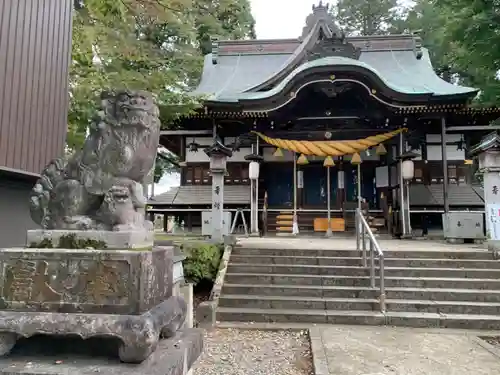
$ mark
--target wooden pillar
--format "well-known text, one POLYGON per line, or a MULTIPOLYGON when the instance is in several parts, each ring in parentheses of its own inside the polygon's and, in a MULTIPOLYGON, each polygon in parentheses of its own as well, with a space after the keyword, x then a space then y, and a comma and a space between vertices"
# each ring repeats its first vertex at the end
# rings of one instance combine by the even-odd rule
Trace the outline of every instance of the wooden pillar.
POLYGON ((443 192, 444 212, 447 213, 449 212, 448 189, 448 168, 446 142, 446 121, 445 117, 442 117, 441 122, 441 133, 442 155, 443 181, 443 192))
POLYGON ((169 216, 165 213, 163 216, 163 230, 164 232, 168 232, 168 222, 169 216))
POLYGON ((344 206, 345 198, 345 174, 342 157, 340 157, 338 163, 337 188, 336 201, 336 208, 340 210, 342 210, 344 206))
POLYGON ((429 185, 431 181, 430 172, 428 161, 427 144, 425 141, 421 146, 421 156, 423 165, 422 172, 422 176, 423 184, 425 185, 429 185))
POLYGON ((305 186, 304 171, 304 167, 300 165, 297 165, 297 205, 298 209, 303 208, 304 198, 305 186))
POLYGON ((187 223, 188 232, 192 233, 193 229, 193 223, 192 212, 191 211, 187 213, 187 223))
MULTIPOLYGON (((466 166, 465 179, 466 184, 470 185, 473 183, 474 177, 474 165, 472 164, 466 166)), ((466 152, 471 149, 471 140, 469 136, 464 134, 466 147, 466 152)))

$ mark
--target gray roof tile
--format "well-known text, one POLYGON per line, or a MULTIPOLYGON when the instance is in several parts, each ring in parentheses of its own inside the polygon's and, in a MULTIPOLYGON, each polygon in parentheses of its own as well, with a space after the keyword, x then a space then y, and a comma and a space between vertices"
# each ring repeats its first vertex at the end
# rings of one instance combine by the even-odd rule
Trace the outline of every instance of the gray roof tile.
POLYGON ((434 206, 438 205, 438 204, 432 195, 429 189, 426 185, 418 184, 412 184, 409 189, 410 201, 410 206, 434 206))
POLYGON ((484 188, 480 186, 473 186, 475 185, 472 186, 475 192, 480 196, 483 201, 484 201, 484 188))
MULTIPOLYGON (((183 186, 177 187, 163 194, 156 196, 150 200, 150 204, 155 205, 210 205, 212 201, 211 199, 212 189, 211 185, 187 185, 183 186)), ((246 185, 226 185, 224 188, 224 204, 237 204, 246 205, 250 204, 250 186, 246 185)))
MULTIPOLYGON (((450 206, 484 206, 484 201, 476 192, 474 188, 470 185, 448 185, 448 197, 450 206)), ((434 198, 441 207, 444 203, 443 195, 443 186, 440 184, 430 184, 429 188, 434 198)))
POLYGON ((166 192, 159 195, 157 195, 151 198, 149 202, 151 204, 159 204, 157 203, 164 204, 172 204, 179 190, 179 187, 173 187, 166 192))

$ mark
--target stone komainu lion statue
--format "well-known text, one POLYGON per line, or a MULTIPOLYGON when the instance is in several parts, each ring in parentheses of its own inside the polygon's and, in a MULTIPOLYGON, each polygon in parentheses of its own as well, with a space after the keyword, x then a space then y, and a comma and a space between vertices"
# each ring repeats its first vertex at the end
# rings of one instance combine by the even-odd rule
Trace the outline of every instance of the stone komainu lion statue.
POLYGON ((102 109, 92 124, 82 150, 74 154, 67 162, 62 158, 51 161, 32 190, 30 198, 31 218, 45 229, 96 230, 111 230, 115 231, 152 229, 151 223, 144 218, 145 200, 142 187, 144 180, 153 167, 159 141, 160 128, 159 111, 151 94, 146 92, 123 92, 101 94, 102 109))

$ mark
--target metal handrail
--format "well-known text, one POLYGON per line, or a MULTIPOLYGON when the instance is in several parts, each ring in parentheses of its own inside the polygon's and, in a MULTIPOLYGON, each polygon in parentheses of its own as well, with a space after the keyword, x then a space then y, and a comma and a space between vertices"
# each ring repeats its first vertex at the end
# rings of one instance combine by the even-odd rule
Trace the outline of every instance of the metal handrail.
POLYGON ((376 287, 375 274, 375 252, 376 250, 379 260, 379 290, 380 288, 379 300, 380 312, 386 312, 385 275, 385 265, 384 263, 385 259, 384 254, 379 245, 379 244, 360 209, 356 208, 356 235, 357 251, 362 250, 362 266, 367 268, 366 243, 366 236, 369 240, 370 260, 370 280, 372 289, 376 287))

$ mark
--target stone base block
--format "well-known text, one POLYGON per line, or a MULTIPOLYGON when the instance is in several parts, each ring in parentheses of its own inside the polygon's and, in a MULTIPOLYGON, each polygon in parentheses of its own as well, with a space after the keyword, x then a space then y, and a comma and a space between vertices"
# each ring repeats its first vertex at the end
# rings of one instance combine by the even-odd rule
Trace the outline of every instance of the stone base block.
POLYGON ((99 249, 117 249, 121 250, 126 249, 152 249, 154 242, 154 231, 125 231, 121 232, 103 231, 80 231, 58 230, 27 230, 27 246, 32 248, 43 247, 39 244, 51 243, 53 248, 70 248, 64 244, 71 241, 83 244, 88 243, 89 245, 81 248, 105 245, 99 249))
POLYGON ((464 244, 464 239, 458 238, 446 238, 446 242, 450 244, 464 244))
POLYGON ((150 251, 124 250, 75 250, 22 248, 0 250, 0 311, 73 313, 141 315, 172 296, 173 286, 173 265, 174 251, 172 247, 156 247, 150 251))
POLYGON ((154 352, 160 340, 160 336, 169 338, 174 336, 185 321, 187 307, 183 299, 178 297, 172 297, 142 315, 86 314, 78 314, 0 311, 0 355, 6 355, 11 351, 19 337, 24 337, 28 338, 38 334, 61 336, 77 336, 85 339, 93 337, 112 337, 121 340, 118 351, 120 360, 129 363, 141 363, 154 352))
POLYGON ((500 241, 498 240, 488 240, 487 243, 487 249, 494 253, 493 254, 495 258, 496 259, 500 259, 500 241))
POLYGON ((215 327, 216 323, 216 304, 212 301, 207 301, 200 303, 197 309, 196 314, 196 319, 199 327, 205 329, 211 329, 215 327))
POLYGON ((126 364, 104 358, 98 358, 94 356, 48 355, 42 351, 23 351, 22 347, 7 358, 0 358, 0 374, 13 375, 19 374, 42 375, 93 375, 97 374, 106 375, 186 375, 203 351, 203 336, 201 330, 189 329, 177 333, 175 337, 160 341, 156 350, 149 358, 140 364, 126 364))

